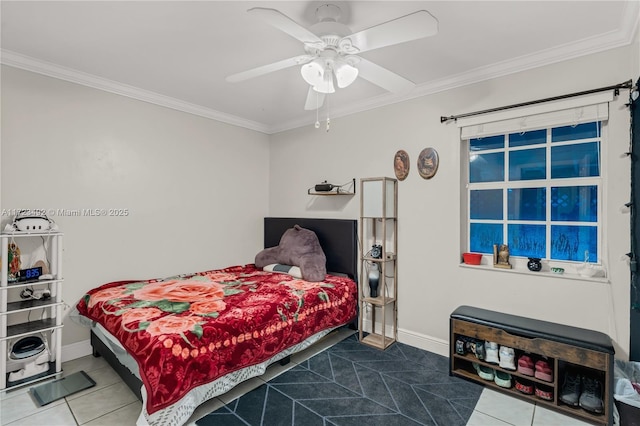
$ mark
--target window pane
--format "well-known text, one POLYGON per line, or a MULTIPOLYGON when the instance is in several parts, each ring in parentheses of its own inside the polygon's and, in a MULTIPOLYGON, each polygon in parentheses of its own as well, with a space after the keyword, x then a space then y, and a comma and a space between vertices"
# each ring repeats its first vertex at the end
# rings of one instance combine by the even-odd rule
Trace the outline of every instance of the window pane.
POLYGON ((499 220, 503 219, 503 197, 501 188, 494 190, 474 190, 470 191, 470 219, 484 219, 499 220))
POLYGON ((601 133, 600 128, 601 122, 593 122, 576 125, 577 126, 567 126, 555 128, 552 129, 552 137, 551 135, 552 142, 556 142, 592 138, 599 137, 601 133))
POLYGON ((476 151, 492 149, 497 149, 504 148, 505 144, 505 135, 498 135, 496 136, 487 137, 472 139, 470 141, 470 151, 476 151))
POLYGON ((564 178, 600 176, 599 161, 599 142, 593 142, 591 143, 578 144, 553 147, 551 153, 551 179, 564 178))
POLYGON ((509 159, 509 180, 515 181, 519 180, 546 179, 546 161, 545 148, 538 148, 536 149, 532 149, 510 152, 509 159))
POLYGON ((508 200, 508 220, 527 220, 546 221, 546 188, 523 188, 521 189, 509 189, 507 194, 508 200))
POLYGON ((533 131, 529 131, 522 133, 515 133, 509 134, 509 147, 515 147, 535 144, 546 143, 546 137, 547 131, 545 128, 540 130, 533 131))
POLYGON ((545 225, 533 225, 516 224, 512 225, 508 225, 508 242, 510 254, 516 256, 544 258, 546 255, 546 232, 545 225))
POLYGON ((589 252, 589 262, 596 262, 598 257, 597 238, 597 227, 593 226, 559 226, 551 226, 551 258, 558 260, 581 261, 585 261, 585 252, 589 252))
POLYGON ((471 223, 470 226, 470 248, 471 252, 484 253, 493 254, 493 244, 500 244, 503 240, 503 228, 501 224, 471 223))
POLYGON ((471 183, 481 182, 504 181, 504 152, 497 152, 499 153, 485 154, 472 154, 470 159, 469 174, 471 183))
POLYGON ((597 186, 591 186, 551 187, 551 221, 566 221, 597 222, 598 217, 597 214, 598 209, 597 186))

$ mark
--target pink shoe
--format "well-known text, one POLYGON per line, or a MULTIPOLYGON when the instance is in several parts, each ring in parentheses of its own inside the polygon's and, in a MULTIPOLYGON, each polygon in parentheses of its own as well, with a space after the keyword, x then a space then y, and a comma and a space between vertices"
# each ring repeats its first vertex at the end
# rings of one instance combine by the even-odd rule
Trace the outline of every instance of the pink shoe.
POLYGON ((543 359, 536 361, 535 368, 535 377, 542 380, 549 382, 553 382, 553 372, 549 365, 547 361, 543 359))
POLYGON ((534 364, 530 356, 526 355, 522 355, 518 360, 518 372, 525 375, 529 376, 533 376, 534 374, 534 364))

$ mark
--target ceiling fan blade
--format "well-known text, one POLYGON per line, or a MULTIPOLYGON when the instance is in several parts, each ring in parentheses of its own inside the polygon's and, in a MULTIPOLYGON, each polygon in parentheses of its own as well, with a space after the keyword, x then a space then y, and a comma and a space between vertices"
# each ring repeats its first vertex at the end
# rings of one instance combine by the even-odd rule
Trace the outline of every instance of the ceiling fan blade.
POLYGON ((363 52, 388 46, 435 35, 438 31, 438 21, 427 11, 421 10, 405 16, 380 24, 350 35, 345 37, 341 40, 340 44, 350 44, 356 48, 358 52, 363 52))
POLYGON ((408 91, 413 88, 415 84, 401 76, 386 69, 374 63, 363 58, 359 58, 360 60, 357 65, 359 72, 359 76, 384 89, 391 92, 398 93, 408 91))
POLYGON ((245 71, 231 75, 226 77, 226 81, 231 82, 238 82, 263 75, 272 72, 305 63, 313 59, 315 57, 311 55, 301 55, 265 65, 245 71))
POLYGON ((304 109, 307 110, 313 110, 322 107, 325 97, 325 93, 320 93, 314 90, 312 86, 310 86, 309 89, 304 109))
POLYGON ((248 10, 249 13, 259 17, 268 24, 284 32, 306 44, 319 44, 324 46, 324 42, 316 35, 310 31, 277 10, 273 9, 256 7, 248 10))

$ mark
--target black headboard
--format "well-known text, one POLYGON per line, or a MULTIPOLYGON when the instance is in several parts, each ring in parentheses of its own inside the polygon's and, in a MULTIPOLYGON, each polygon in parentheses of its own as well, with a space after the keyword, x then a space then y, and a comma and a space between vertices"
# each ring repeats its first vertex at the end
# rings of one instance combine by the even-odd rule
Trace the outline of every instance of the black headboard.
POLYGON ((268 248, 278 245, 283 234, 286 230, 296 225, 315 231, 327 259, 327 272, 342 272, 357 281, 358 254, 357 225, 357 220, 342 219, 294 218, 264 217, 264 247, 268 248))

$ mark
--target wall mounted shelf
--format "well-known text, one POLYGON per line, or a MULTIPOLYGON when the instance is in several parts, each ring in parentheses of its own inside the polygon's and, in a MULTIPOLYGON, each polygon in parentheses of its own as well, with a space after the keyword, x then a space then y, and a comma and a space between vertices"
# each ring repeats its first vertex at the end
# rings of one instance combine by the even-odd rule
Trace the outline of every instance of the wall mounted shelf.
MULTIPOLYGON (((356 194, 355 177, 351 181, 346 183, 342 185, 336 186, 329 191, 316 191, 315 186, 308 189, 308 195, 324 196, 347 195, 351 196, 356 194), (343 189, 346 187, 348 189, 343 189)), ((328 183, 325 180, 324 184, 328 183)))

